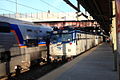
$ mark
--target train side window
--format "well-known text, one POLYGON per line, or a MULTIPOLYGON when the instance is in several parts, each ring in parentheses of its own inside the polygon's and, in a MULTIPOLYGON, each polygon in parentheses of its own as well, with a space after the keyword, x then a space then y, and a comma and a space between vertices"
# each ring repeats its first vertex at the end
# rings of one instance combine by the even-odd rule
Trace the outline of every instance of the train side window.
POLYGON ((81 33, 80 36, 81 38, 81 33))
POLYGON ((32 30, 31 29, 27 29, 27 32, 32 32, 32 30))
POLYGON ((10 31, 10 24, 9 23, 1 22, 0 23, 0 32, 9 33, 10 31))
POLYGON ((27 47, 39 46, 38 45, 38 40, 34 39, 27 39, 26 42, 27 47))
POLYGON ((79 41, 81 37, 81 34, 79 34, 79 41))
POLYGON ((39 32, 42 32, 42 30, 39 30, 39 32))
POLYGON ((77 34, 77 40, 79 40, 79 36, 81 35, 77 34))

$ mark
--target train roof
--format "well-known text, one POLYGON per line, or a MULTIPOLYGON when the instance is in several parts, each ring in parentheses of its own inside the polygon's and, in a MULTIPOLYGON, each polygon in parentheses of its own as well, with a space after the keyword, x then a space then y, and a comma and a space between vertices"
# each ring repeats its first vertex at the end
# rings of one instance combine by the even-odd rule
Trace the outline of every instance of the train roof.
POLYGON ((52 29, 53 28, 42 25, 37 25, 31 22, 24 21, 16 19, 6 17, 2 16, 0 16, 0 22, 4 23, 8 24, 6 23, 13 24, 21 25, 28 26, 33 26, 38 27, 47 28, 48 30, 48 28, 52 29))
POLYGON ((51 34, 57 34, 57 33, 61 34, 72 33, 79 33, 88 34, 95 35, 99 35, 97 34, 92 32, 88 32, 79 30, 56 30, 51 32, 53 33, 51 34))
POLYGON ((32 25, 34 23, 25 21, 20 20, 7 17, 1 16, 0 17, 0 22, 6 22, 12 24, 31 24, 32 25))

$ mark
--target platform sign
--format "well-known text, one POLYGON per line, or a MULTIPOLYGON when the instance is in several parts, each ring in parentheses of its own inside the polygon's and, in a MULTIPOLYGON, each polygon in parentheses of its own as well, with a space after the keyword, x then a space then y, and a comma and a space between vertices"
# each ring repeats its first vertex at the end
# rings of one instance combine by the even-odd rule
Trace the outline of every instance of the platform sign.
POLYGON ((117 29, 118 41, 118 51, 120 54, 120 0, 116 0, 116 25, 117 23, 116 27, 117 25, 117 29))

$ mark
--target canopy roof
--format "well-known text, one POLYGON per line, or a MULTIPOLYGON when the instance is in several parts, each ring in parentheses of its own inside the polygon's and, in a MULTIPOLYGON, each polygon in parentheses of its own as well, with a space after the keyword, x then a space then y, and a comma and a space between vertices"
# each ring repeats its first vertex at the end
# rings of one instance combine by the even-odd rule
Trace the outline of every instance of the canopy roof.
POLYGON ((99 23, 100 23, 102 29, 103 29, 107 32, 109 32, 110 28, 110 26, 109 26, 112 22, 112 18, 111 20, 112 16, 112 0, 76 0, 80 3, 78 4, 81 4, 86 10, 87 11, 89 12, 91 16, 93 16, 94 19, 99 23))

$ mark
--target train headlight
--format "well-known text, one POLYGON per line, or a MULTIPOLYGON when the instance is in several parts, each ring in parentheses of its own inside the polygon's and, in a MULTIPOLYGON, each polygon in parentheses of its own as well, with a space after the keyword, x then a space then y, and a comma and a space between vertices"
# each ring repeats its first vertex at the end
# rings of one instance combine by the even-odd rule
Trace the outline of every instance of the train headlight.
POLYGON ((70 39, 67 40, 70 41, 70 39))

